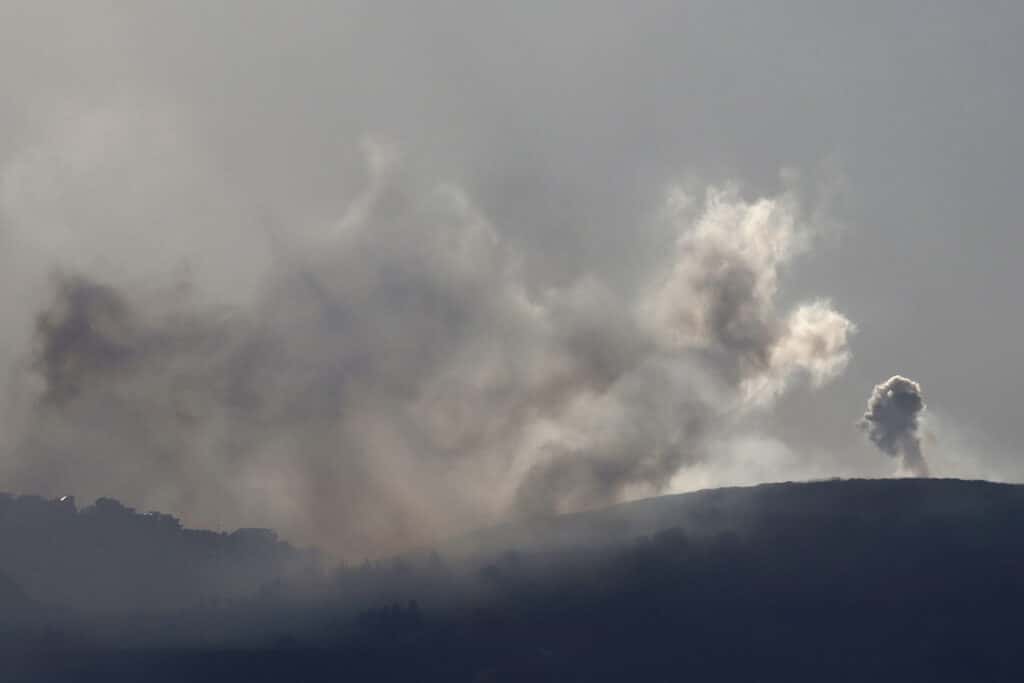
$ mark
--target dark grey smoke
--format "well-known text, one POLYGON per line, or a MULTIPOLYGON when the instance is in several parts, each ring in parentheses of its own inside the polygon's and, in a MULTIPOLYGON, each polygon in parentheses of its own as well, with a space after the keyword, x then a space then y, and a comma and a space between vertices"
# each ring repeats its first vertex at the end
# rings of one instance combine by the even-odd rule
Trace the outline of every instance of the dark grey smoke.
POLYGON ((929 469, 921 448, 921 436, 919 432, 919 417, 925 407, 920 385, 912 380, 896 375, 875 387, 868 401, 867 409, 860 423, 870 439, 879 449, 890 456, 901 457, 906 470, 917 476, 929 476, 929 469))
POLYGON ((113 288, 95 283, 81 276, 58 276, 55 297, 51 307, 39 315, 36 322, 37 348, 34 367, 45 379, 44 400, 62 404, 80 394, 87 383, 106 374, 122 370, 129 366, 137 352, 135 340, 137 333, 127 305, 113 288))

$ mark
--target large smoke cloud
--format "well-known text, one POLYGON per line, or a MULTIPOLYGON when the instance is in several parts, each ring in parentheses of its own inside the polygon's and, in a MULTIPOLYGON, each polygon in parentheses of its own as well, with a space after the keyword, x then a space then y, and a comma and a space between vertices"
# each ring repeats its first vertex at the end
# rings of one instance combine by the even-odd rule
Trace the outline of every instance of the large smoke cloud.
POLYGON ((920 385, 912 380, 896 375, 875 387, 868 401, 867 409, 860 423, 872 442, 885 453, 892 456, 902 456, 904 469, 917 476, 928 477, 929 469, 923 455, 919 430, 919 417, 925 406, 920 385))
MULTIPOLYGON (((733 188, 712 188, 700 202, 674 194, 667 213, 677 246, 637 293, 627 295, 591 274, 559 286, 536 286, 525 273, 524 258, 460 188, 421 181, 387 146, 368 144, 366 186, 332 227, 315 233, 262 223, 237 243, 249 286, 222 285, 226 273, 204 269, 148 268, 102 269, 72 254, 32 313, 31 350, 19 353, 7 394, 8 455, 2 460, 5 480, 25 489, 113 495, 210 525, 266 524, 289 536, 352 556, 396 547, 508 514, 569 511, 664 489, 679 469, 714 457, 706 444, 744 414, 765 406, 801 374, 814 386, 834 377, 847 364, 850 322, 821 300, 781 312, 776 301, 780 272, 807 243, 797 199, 787 194, 748 202, 733 188)), ((35 220, 15 184, 4 187, 8 214, 15 222, 35 220)), ((33 166, 18 168, 18 183, 34 180, 33 166)), ((114 245, 140 238, 128 231, 114 245)))

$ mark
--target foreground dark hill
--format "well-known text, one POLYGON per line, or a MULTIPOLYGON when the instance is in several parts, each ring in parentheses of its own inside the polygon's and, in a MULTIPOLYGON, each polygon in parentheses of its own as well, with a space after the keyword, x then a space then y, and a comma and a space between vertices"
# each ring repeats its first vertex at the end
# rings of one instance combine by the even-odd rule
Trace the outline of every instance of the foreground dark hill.
POLYGON ((187 607, 208 599, 247 596, 274 580, 298 575, 317 566, 317 558, 314 553, 298 551, 266 529, 241 529, 229 534, 183 528, 179 520, 167 514, 138 512, 112 499, 102 498, 80 510, 71 497, 51 501, 37 496, 17 496, 0 493, 0 612, 13 610, 12 604, 17 603, 19 612, 25 612, 30 601, 41 609, 63 609, 108 615, 130 612, 148 612, 187 607))
POLYGON ((865 681, 1021 680, 1020 626, 1024 611, 1024 486, 945 480, 819 481, 714 490, 642 501, 593 512, 514 524, 465 537, 430 552, 339 570, 312 593, 284 586, 239 604, 204 607, 146 621, 147 638, 139 639, 137 621, 86 638, 75 624, 48 624, 45 631, 23 634, 20 648, 8 647, 6 680, 271 681, 409 680, 424 681, 755 680, 865 681))
POLYGON ((38 608, 20 586, 4 574, 0 574, 0 624, 6 619, 19 619, 30 615, 38 608))
POLYGON ((822 524, 849 524, 869 528, 901 528, 908 533, 919 524, 978 521, 989 525, 1024 513, 1024 485, 977 481, 905 478, 876 480, 835 480, 797 483, 780 483, 712 489, 646 499, 598 510, 518 522, 468 535, 444 545, 442 551, 455 557, 485 557, 511 549, 541 551, 605 545, 623 542, 671 528, 682 530, 695 539, 730 533, 745 535, 815 528, 822 524))

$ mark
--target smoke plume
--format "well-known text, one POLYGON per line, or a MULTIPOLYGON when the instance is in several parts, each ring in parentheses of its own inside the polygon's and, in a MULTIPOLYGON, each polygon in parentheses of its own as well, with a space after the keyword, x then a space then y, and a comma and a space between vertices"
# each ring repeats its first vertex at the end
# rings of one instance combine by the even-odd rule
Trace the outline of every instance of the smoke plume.
POLYGON ((883 452, 894 457, 900 456, 905 469, 916 476, 925 477, 929 475, 929 469, 921 448, 921 436, 919 432, 919 417, 925 406, 919 384, 907 378, 897 375, 880 384, 875 386, 860 424, 872 442, 883 452))
POLYGON ((135 504, 181 514, 191 525, 272 525, 289 538, 352 556, 392 549, 504 516, 575 510, 663 490, 681 468, 715 458, 706 445, 746 413, 762 408, 802 375, 814 386, 833 378, 847 364, 851 323, 822 300, 780 311, 776 299, 781 272, 806 245, 807 233, 795 196, 746 200, 733 188, 711 188, 703 201, 671 199, 666 214, 677 244, 636 293, 625 294, 591 273, 560 286, 532 286, 521 254, 460 188, 424 181, 403 166, 392 149, 368 143, 366 185, 331 228, 316 232, 265 227, 246 236, 247 253, 268 254, 266 268, 249 289, 230 297, 209 296, 226 274, 137 267, 146 277, 104 276, 104 270, 69 261, 50 279, 50 294, 32 317, 31 345, 12 370, 4 477, 24 489, 115 496, 135 504))

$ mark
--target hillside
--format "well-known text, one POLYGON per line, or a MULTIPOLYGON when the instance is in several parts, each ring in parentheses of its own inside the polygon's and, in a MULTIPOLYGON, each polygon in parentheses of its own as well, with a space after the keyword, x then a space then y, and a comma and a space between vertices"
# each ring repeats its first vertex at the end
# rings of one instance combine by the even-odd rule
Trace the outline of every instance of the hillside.
POLYGON ((88 640, 68 626, 59 657, 8 659, 25 680, 59 680, 72 668, 84 680, 338 680, 550 681, 575 680, 766 680, 860 681, 870 677, 886 680, 1018 680, 1024 661, 1018 653, 1018 626, 1024 605, 1024 486, 949 480, 819 481, 714 490, 647 500, 581 514, 516 523, 466 536, 429 552, 338 570, 311 594, 288 586, 235 605, 206 606, 144 623, 149 636, 139 639, 140 623, 129 621, 88 640))
POLYGON ((27 596, 20 586, 7 576, 0 572, 0 625, 11 619, 16 619, 32 611, 35 607, 34 603, 27 596))
POLYGON ((671 528, 677 528, 698 539, 728 532, 743 534, 771 533, 781 527, 843 520, 864 525, 884 524, 907 525, 942 520, 990 522, 1024 513, 1024 485, 950 479, 908 479, 836 480, 720 488, 649 498, 592 511, 515 522, 469 534, 442 545, 439 550, 454 557, 486 557, 512 549, 539 551, 581 546, 590 547, 620 543, 671 528))
POLYGON ((205 599, 250 596, 267 583, 317 568, 318 559, 315 553, 298 551, 266 529, 242 529, 228 534, 184 528, 173 516, 153 512, 142 514, 112 499, 102 498, 80 510, 71 497, 54 500, 0 493, 0 576, 5 576, 41 606, 104 614, 156 611, 192 606, 205 599))

